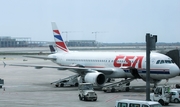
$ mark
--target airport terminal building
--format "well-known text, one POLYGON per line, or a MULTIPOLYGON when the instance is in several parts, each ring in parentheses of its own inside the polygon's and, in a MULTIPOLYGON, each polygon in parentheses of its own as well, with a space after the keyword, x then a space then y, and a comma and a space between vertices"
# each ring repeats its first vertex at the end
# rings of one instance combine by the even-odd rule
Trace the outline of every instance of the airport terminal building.
POLYGON ((0 47, 27 47, 28 46, 28 42, 26 42, 30 40, 30 38, 12 38, 8 36, 1 36, 0 39, 0 47))
POLYGON ((39 41, 31 41, 31 38, 27 37, 16 37, 4 36, 0 36, 0 48, 9 47, 36 47, 43 46, 49 42, 39 41))

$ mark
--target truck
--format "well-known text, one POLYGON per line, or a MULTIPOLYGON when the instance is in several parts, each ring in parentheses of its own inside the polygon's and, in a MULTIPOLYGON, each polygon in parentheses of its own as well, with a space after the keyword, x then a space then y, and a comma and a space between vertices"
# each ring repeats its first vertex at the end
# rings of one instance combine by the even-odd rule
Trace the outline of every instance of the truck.
POLYGON ((115 104, 115 107, 162 107, 162 106, 159 102, 151 101, 147 101, 135 100, 124 99, 120 100, 117 100, 115 104))
POLYGON ((170 101, 175 103, 179 103, 180 101, 180 89, 172 89, 170 90, 171 96, 171 100, 170 101))
POLYGON ((115 107, 162 107, 161 103, 160 105, 159 102, 151 101, 147 101, 135 100, 124 99, 116 101, 115 107))
POLYGON ((93 84, 91 83, 80 83, 78 87, 79 93, 78 97, 79 95, 79 100, 86 101, 91 100, 92 101, 96 101, 97 99, 97 95, 93 88, 93 84))
POLYGON ((163 85, 165 86, 158 86, 154 89, 154 93, 151 93, 150 96, 150 100, 152 101, 156 101, 160 103, 162 105, 168 105, 170 101, 171 97, 170 90, 170 86, 163 85))

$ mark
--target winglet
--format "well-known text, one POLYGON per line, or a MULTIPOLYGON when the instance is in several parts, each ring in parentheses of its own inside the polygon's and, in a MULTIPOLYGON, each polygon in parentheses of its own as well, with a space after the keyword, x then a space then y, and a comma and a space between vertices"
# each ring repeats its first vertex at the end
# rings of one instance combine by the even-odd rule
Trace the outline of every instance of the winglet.
POLYGON ((64 42, 59 30, 58 29, 55 22, 51 22, 52 26, 53 33, 55 41, 58 51, 66 52, 70 52, 69 51, 65 43, 66 42, 64 42))

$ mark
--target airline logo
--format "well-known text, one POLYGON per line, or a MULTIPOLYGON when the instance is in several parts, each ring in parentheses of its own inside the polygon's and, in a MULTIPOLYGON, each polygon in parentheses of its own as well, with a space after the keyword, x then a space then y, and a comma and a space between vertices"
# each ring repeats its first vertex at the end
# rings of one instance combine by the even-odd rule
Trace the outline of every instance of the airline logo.
POLYGON ((123 66, 127 67, 142 68, 142 61, 144 56, 129 56, 120 55, 116 56, 116 57, 114 61, 114 67, 123 67, 123 66))
POLYGON ((62 50, 66 52, 68 52, 68 50, 65 43, 62 38, 60 33, 59 30, 53 30, 53 32, 55 40, 56 46, 62 50))

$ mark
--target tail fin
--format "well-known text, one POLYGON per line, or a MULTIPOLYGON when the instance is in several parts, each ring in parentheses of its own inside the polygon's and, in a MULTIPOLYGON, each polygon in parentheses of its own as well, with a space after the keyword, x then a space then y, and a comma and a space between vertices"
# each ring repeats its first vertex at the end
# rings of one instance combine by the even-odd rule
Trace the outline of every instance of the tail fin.
POLYGON ((52 26, 53 33, 55 41, 57 48, 58 51, 66 52, 70 52, 69 51, 64 41, 63 40, 61 35, 57 27, 55 22, 51 22, 52 26))

